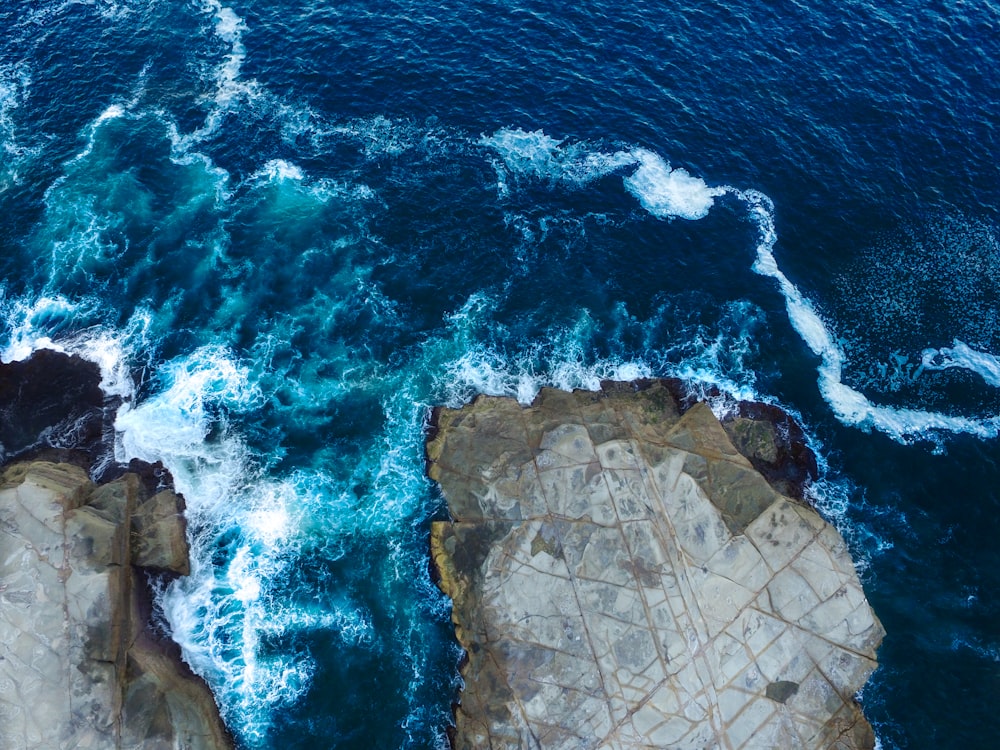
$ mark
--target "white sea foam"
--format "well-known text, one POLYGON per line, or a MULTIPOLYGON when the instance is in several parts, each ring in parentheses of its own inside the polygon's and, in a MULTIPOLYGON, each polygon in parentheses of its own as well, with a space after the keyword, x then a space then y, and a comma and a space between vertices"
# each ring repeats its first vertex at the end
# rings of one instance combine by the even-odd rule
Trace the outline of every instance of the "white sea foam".
POLYGON ((1000 387, 1000 359, 991 353, 974 350, 962 341, 954 339, 952 347, 943 347, 939 349, 928 348, 922 352, 921 363, 922 370, 937 371, 955 368, 966 369, 979 375, 988 384, 995 387, 1000 387))
POLYGON ((362 184, 350 184, 324 178, 315 179, 294 163, 281 159, 274 159, 267 162, 247 179, 244 184, 257 186, 274 185, 288 191, 288 194, 297 193, 320 205, 338 198, 345 199, 352 204, 364 204, 377 198, 376 193, 369 186, 362 184))
MULTIPOLYGON (((807 441, 817 460, 819 472, 818 478, 806 486, 806 496, 812 505, 818 509, 826 519, 834 525, 848 543, 856 569, 863 578, 871 572, 871 565, 879 556, 895 548, 895 540, 903 539, 912 533, 908 517, 902 509, 891 504, 869 502, 865 489, 854 484, 846 477, 837 475, 829 466, 822 446, 815 443, 813 437, 807 434, 807 441)), ((801 417, 793 412, 792 416, 802 423, 801 417)))
POLYGON ((98 365, 101 376, 101 388, 107 395, 129 400, 135 395, 135 385, 131 374, 130 349, 144 345, 151 320, 149 312, 141 308, 136 311, 121 331, 115 331, 98 323, 82 329, 77 328, 81 320, 99 319, 100 301, 90 299, 74 302, 57 295, 3 301, 0 307, 6 329, 5 344, 0 352, 0 362, 23 361, 38 349, 49 349, 79 356, 98 365))
POLYGON ((113 0, 100 0, 97 7, 101 17, 107 20, 116 21, 121 20, 135 12, 127 3, 116 2, 113 0))
MULTIPOLYGON (((65 166, 67 167, 84 160, 92 154, 95 146, 97 134, 102 126, 107 122, 123 118, 134 117, 122 103, 111 103, 88 125, 85 145, 83 149, 67 161, 65 166)), ((65 173, 49 186, 46 191, 46 200, 48 200, 49 194, 56 189, 65 181, 66 177, 65 173)))
POLYGON ((648 212, 661 218, 682 218, 692 220, 703 218, 713 206, 715 198, 724 194, 727 188, 709 186, 701 178, 695 177, 683 168, 673 168, 659 155, 647 149, 635 148, 608 152, 593 149, 586 143, 569 143, 552 138, 540 130, 530 132, 518 129, 500 129, 490 137, 481 137, 480 144, 497 152, 503 161, 504 171, 498 166, 498 186, 502 195, 508 190, 506 173, 583 186, 593 181, 633 166, 631 173, 623 177, 624 186, 648 212))
POLYGON ((357 143, 368 158, 376 159, 388 156, 398 156, 419 147, 425 150, 439 150, 444 148, 449 139, 443 130, 420 128, 408 122, 391 120, 381 115, 376 115, 368 118, 358 118, 326 127, 311 121, 312 130, 320 139, 327 137, 347 138, 357 143))
POLYGON ((158 374, 163 386, 158 394, 138 405, 124 408, 119 412, 115 425, 117 433, 116 456, 123 463, 135 457, 151 463, 162 461, 171 470, 177 488, 188 500, 188 507, 194 514, 225 512, 224 503, 245 476, 247 452, 241 441, 232 437, 213 443, 207 441, 209 434, 219 428, 217 415, 211 407, 241 410, 249 408, 261 400, 260 390, 249 381, 249 369, 236 363, 228 351, 218 346, 204 346, 188 356, 164 365, 158 374))
MULTIPOLYGON (((195 670, 207 678, 214 689, 225 719, 239 729, 243 740, 259 741, 265 736, 272 712, 293 704, 308 688, 317 665, 307 656, 282 654, 266 655, 261 652, 261 636, 272 634, 283 636, 301 627, 351 630, 349 611, 340 616, 328 608, 325 616, 296 616, 296 610, 280 607, 280 597, 272 597, 270 587, 288 577, 288 550, 281 545, 265 546, 251 532, 240 538, 228 561, 216 568, 210 560, 211 544, 192 544, 192 574, 172 584, 160 595, 159 601, 174 638, 181 646, 184 657, 195 670)), ((220 524, 215 530, 228 530, 233 534, 240 534, 240 496, 234 496, 228 501, 236 515, 229 526, 220 524)), ((363 617, 359 629, 364 631, 363 617)))
POLYGON ((51 336, 68 325, 79 312, 80 304, 71 302, 63 296, 44 296, 32 299, 24 298, 3 299, 2 310, 6 330, 5 345, 0 354, 0 361, 7 362, 24 360, 37 349, 60 349, 59 345, 52 341, 51 336))
POLYGON ((953 651, 969 650, 981 658, 996 663, 1000 664, 1000 645, 989 644, 985 644, 972 637, 957 636, 952 640, 951 647, 953 651))
POLYGON ((30 8, 25 8, 24 19, 18 26, 28 25, 35 26, 46 26, 54 22, 62 15, 78 10, 80 6, 88 6, 94 8, 103 19, 111 21, 118 21, 134 13, 128 2, 118 2, 114 0, 66 0, 60 3, 50 2, 32 3, 30 8))
MULTIPOLYGON (((653 217, 697 220, 706 216, 719 196, 732 195, 744 205, 759 234, 753 271, 776 280, 792 326, 820 362, 817 368, 819 391, 840 421, 864 429, 876 429, 903 443, 919 437, 932 439, 941 432, 968 433, 986 438, 1000 435, 1000 417, 975 418, 910 408, 882 406, 872 402, 862 392, 844 383, 845 354, 815 306, 781 270, 773 253, 777 238, 773 205, 768 197, 756 190, 742 190, 729 186, 712 186, 683 169, 674 169, 659 154, 639 147, 607 153, 590 149, 586 144, 568 144, 536 131, 503 129, 479 141, 500 155, 503 167, 498 167, 498 184, 503 194, 508 189, 507 174, 582 185, 634 164, 636 168, 622 179, 625 187, 653 217)), ((575 372, 574 376, 548 374, 541 377, 523 367, 512 371, 485 351, 467 354, 454 368, 468 388, 493 393, 516 393, 523 402, 538 392, 538 384, 572 383, 578 387, 593 387, 598 378, 564 366, 561 373, 575 372)), ((989 385, 1000 386, 1000 360, 990 353, 977 352, 957 340, 952 348, 926 350, 923 354, 923 370, 962 368, 978 373, 989 385)), ((693 368, 675 374, 711 381, 711 369, 693 368)))
POLYGON ((693 176, 681 168, 674 169, 659 155, 645 149, 635 149, 632 153, 640 165, 632 174, 624 179, 626 189, 633 194, 647 211, 658 217, 678 217, 695 221, 706 216, 714 203, 714 199, 726 192, 725 188, 710 187, 701 179, 693 176))
POLYGON ((121 410, 116 421, 116 458, 123 462, 135 457, 149 462, 162 461, 172 475, 176 489, 185 496, 191 544, 191 575, 173 583, 160 595, 161 606, 187 661, 217 689, 226 716, 245 722, 251 734, 260 731, 260 708, 273 708, 277 701, 293 700, 306 688, 314 666, 305 660, 258 658, 259 633, 263 624, 271 621, 265 589, 270 580, 280 580, 286 560, 282 555, 295 526, 296 488, 289 484, 266 480, 255 472, 248 448, 228 426, 227 413, 247 411, 260 403, 261 391, 250 379, 249 370, 222 347, 205 346, 164 366, 157 375, 163 387, 143 403, 121 410), (220 534, 235 534, 233 554, 220 570, 214 566, 212 556, 220 534))
MULTIPOLYGON (((810 302, 779 268, 773 252, 777 238, 771 201, 758 191, 743 191, 727 188, 745 203, 759 231, 756 260, 753 266, 755 272, 775 279, 785 300, 788 315, 793 327, 812 352, 822 359, 817 369, 820 393, 841 422, 864 429, 878 429, 899 442, 907 442, 915 438, 933 439, 938 432, 966 433, 986 438, 996 437, 1000 432, 1000 416, 978 419, 924 410, 876 405, 861 393, 843 382, 843 371, 846 358, 827 326, 810 302)), ((948 361, 987 374, 988 357, 957 346, 942 355, 948 361)), ((929 358, 933 367, 933 353, 929 358)))
POLYGON ((243 37, 248 28, 244 19, 219 0, 201 0, 200 10, 211 19, 213 35, 226 46, 227 51, 219 62, 205 73, 213 89, 200 98, 208 104, 208 111, 202 124, 192 132, 178 136, 175 146, 181 153, 216 136, 226 117, 249 110, 268 113, 270 122, 277 123, 286 142, 295 144, 303 135, 316 140, 316 115, 307 107, 294 107, 271 93, 254 78, 243 77, 243 67, 247 53, 243 37))
MULTIPOLYGON (((501 129, 489 137, 483 136, 478 143, 498 153, 502 160, 505 171, 511 174, 558 182, 564 182, 581 186, 607 175, 621 168, 636 164, 638 160, 635 155, 627 151, 605 152, 595 151, 583 143, 572 144, 552 138, 540 130, 530 132, 519 129, 501 129)), ((506 190, 506 175, 498 165, 498 184, 503 186, 501 190, 506 190)))
POLYGON ((25 160, 39 153, 40 148, 26 146, 22 137, 22 130, 18 125, 17 111, 27 98, 30 89, 31 77, 26 66, 6 66, 0 66, 0 193, 20 182, 25 160))
POLYGON ((436 390, 449 406, 458 407, 479 394, 510 396, 525 404, 531 403, 542 388, 599 390, 603 380, 633 380, 652 376, 652 368, 641 359, 625 360, 592 357, 588 351, 591 344, 590 321, 584 314, 576 326, 554 328, 547 333, 544 342, 525 347, 513 355, 479 340, 480 331, 489 324, 497 299, 481 293, 471 295, 462 308, 448 317, 453 337, 446 345, 447 351, 427 356, 444 375, 437 378, 436 390))
POLYGON ((259 171, 252 175, 251 180, 265 180, 269 181, 288 180, 301 182, 305 177, 304 173, 301 168, 294 164, 282 159, 274 159, 267 162, 259 171))
MULTIPOLYGON (((1000 417, 973 418, 923 410, 882 406, 872 402, 863 393, 842 382, 846 357, 814 305, 780 269, 773 251, 778 238, 774 223, 773 204, 767 196, 755 190, 742 190, 729 186, 712 187, 683 170, 672 170, 662 157, 644 149, 635 148, 628 152, 640 166, 632 175, 624 178, 625 186, 651 214, 660 218, 680 217, 697 220, 707 215, 717 197, 729 194, 743 202, 759 233, 753 270, 776 281, 793 328, 812 352, 819 357, 818 382, 821 394, 840 421, 864 429, 878 429, 898 441, 906 442, 916 438, 932 438, 942 432, 967 433, 986 438, 1000 435, 1000 417)), ((552 174, 559 161, 560 143, 540 133, 516 133, 511 135, 506 132, 500 141, 507 167, 542 175, 552 174)), ((990 385, 1000 383, 1000 362, 991 354, 974 351, 957 342, 951 349, 927 350, 924 357, 924 370, 962 367, 978 372, 990 385)), ((498 369, 492 366, 480 366, 484 386, 498 382, 498 369)), ((495 139, 488 144, 497 148, 495 139)))
MULTIPOLYGON (((332 487, 322 475, 304 470, 281 479, 264 475, 238 431, 230 427, 232 417, 257 411, 264 396, 250 369, 223 347, 205 346, 158 368, 159 390, 140 404, 121 410, 117 420, 116 458, 163 462, 186 501, 192 573, 170 584, 157 599, 187 662, 213 686, 224 715, 251 746, 264 740, 275 712, 296 702, 308 689, 317 666, 311 657, 300 652, 269 652, 261 640, 267 636, 285 637, 299 631, 328 630, 348 644, 363 645, 372 642, 374 631, 369 612, 346 599, 318 602, 304 607, 285 586, 300 555, 304 530, 311 525, 329 525, 325 557, 337 556, 337 532, 352 534, 357 528, 371 529, 363 517, 336 513, 332 487)), ((393 488, 384 492, 388 499, 400 495, 400 477, 408 477, 390 456, 384 457, 385 478, 375 480, 393 488)), ((370 512, 401 523, 398 506, 370 512)))
POLYGON ((235 108, 266 93, 255 79, 243 80, 241 74, 247 51, 242 37, 247 28, 245 22, 235 11, 218 0, 202 0, 200 10, 214 21, 212 29, 214 34, 229 50, 209 74, 214 89, 203 98, 209 101, 209 110, 202 125, 192 133, 180 137, 179 142, 184 149, 210 138, 217 133, 225 116, 235 108))
POLYGON ((530 352, 511 360, 493 349, 482 347, 468 351, 448 366, 449 394, 447 401, 453 407, 467 402, 474 394, 502 395, 514 397, 522 404, 530 404, 544 386, 568 390, 580 389, 597 391, 604 380, 624 381, 650 377, 652 372, 648 365, 640 361, 599 360, 595 362, 586 362, 579 350, 555 350, 545 358, 549 360, 540 366, 537 362, 538 353, 530 352))
POLYGON ((217 0, 204 0, 202 7, 203 11, 215 17, 215 34, 229 46, 229 52, 216 70, 215 75, 217 86, 214 100, 220 105, 224 105, 247 91, 247 84, 238 83, 246 54, 246 50, 242 37, 247 28, 243 20, 231 8, 224 6, 217 0))
MULTIPOLYGON (((735 400, 762 401, 762 396, 756 392, 756 373, 752 361, 756 352, 755 333, 764 323, 764 314, 759 308, 743 299, 724 305, 719 319, 712 327, 701 324, 687 325, 677 334, 678 342, 662 352, 662 357, 657 362, 656 371, 688 382, 701 400, 707 400, 720 418, 729 407, 724 400, 713 399, 710 395, 715 389, 735 400)), ((650 323, 663 326, 662 318, 677 319, 677 312, 671 308, 662 310, 650 323)))
POLYGON ((755 351, 753 333, 761 323, 762 312, 745 301, 725 306, 713 327, 694 321, 679 321, 676 309, 667 305, 647 321, 637 321, 620 305, 616 326, 647 342, 647 349, 636 357, 622 358, 595 355, 595 349, 609 341, 609 332, 596 326, 584 310, 575 325, 553 327, 533 343, 511 350, 506 345, 487 343, 499 297, 476 292, 447 320, 454 333, 444 352, 428 357, 443 374, 436 389, 440 399, 452 407, 462 405, 478 394, 513 396, 522 404, 531 403, 541 388, 599 390, 603 380, 626 381, 659 376, 680 378, 690 384, 692 391, 706 398, 716 389, 726 395, 715 405, 722 409, 724 399, 761 400, 754 388, 754 371, 750 361, 755 351), (656 342, 665 326, 677 329, 675 345, 657 348, 656 342))

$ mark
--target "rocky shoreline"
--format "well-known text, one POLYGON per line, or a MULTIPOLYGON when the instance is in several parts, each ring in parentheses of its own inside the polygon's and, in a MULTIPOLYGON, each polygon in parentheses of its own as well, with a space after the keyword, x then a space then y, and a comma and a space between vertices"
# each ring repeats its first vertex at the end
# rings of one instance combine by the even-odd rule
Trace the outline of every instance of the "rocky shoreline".
POLYGON ((525 409, 511 399, 480 397, 461 410, 436 409, 427 444, 428 472, 441 486, 452 520, 432 524, 432 557, 441 588, 452 598, 456 635, 466 654, 460 669, 464 684, 451 737, 455 749, 468 748, 873 748, 875 736, 853 697, 876 666, 875 653, 885 631, 868 605, 842 537, 802 500, 805 483, 815 475, 815 461, 794 421, 773 406, 741 403, 722 424, 705 404, 691 401, 678 381, 654 380, 631 383, 606 383, 598 393, 545 390, 525 409))
POLYGON ((189 574, 183 499, 172 491, 169 475, 161 468, 135 462, 126 468, 113 463, 112 422, 118 403, 103 396, 97 367, 78 358, 42 350, 25 361, 0 366, 0 638, 0 735, 6 748, 88 747, 221 749, 234 747, 208 686, 182 661, 179 647, 153 623, 151 581, 189 574))
MULTIPOLYGON (((460 669, 465 684, 450 735, 454 748, 832 748, 869 750, 875 738, 853 697, 871 673, 883 630, 864 596, 842 537, 802 500, 817 465, 795 420, 771 405, 740 403, 721 422, 677 380, 604 383, 600 392, 543 390, 529 408, 504 398, 480 397, 461 410, 435 409, 427 442, 428 473, 441 486, 452 520, 432 524, 430 552, 440 587, 451 597, 457 638, 467 654, 460 669)), ((153 623, 151 584, 190 572, 182 503, 163 467, 113 462, 113 417, 120 402, 104 398, 96 365, 45 350, 24 362, 0 366, 0 738, 4 747, 233 748, 209 688, 182 660, 179 647, 153 623)))

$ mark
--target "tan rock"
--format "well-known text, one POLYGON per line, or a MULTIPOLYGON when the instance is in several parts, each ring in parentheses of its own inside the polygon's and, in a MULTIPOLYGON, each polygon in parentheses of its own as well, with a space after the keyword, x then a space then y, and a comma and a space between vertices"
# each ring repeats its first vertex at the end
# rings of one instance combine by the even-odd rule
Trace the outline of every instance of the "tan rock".
POLYGON ((176 530, 184 527, 176 517, 176 500, 162 493, 145 502, 139 478, 132 473, 96 488, 81 469, 70 465, 39 462, 11 466, 0 475, 0 746, 7 748, 228 748, 232 745, 207 686, 149 632, 143 606, 148 597, 145 575, 133 566, 143 564, 176 571, 187 566, 186 545, 180 562, 176 530))
POLYGON ((134 534, 132 539, 134 564, 187 576, 190 572, 189 553, 183 514, 184 507, 183 500, 171 490, 163 490, 139 505, 133 517, 134 534))
POLYGON ((842 537, 808 506, 777 493, 753 467, 760 462, 776 467, 781 451, 775 431, 744 417, 727 428, 749 455, 742 454, 707 406, 699 403, 684 411, 670 383, 651 382, 639 389, 611 383, 602 393, 543 391, 529 409, 505 399, 481 398, 461 410, 440 410, 428 448, 429 474, 440 483, 454 520, 432 525, 431 551, 442 589, 451 597, 457 636, 468 656, 461 670, 465 685, 455 716, 454 747, 467 748, 871 748, 875 738, 853 698, 873 669, 883 629, 868 605, 842 537))

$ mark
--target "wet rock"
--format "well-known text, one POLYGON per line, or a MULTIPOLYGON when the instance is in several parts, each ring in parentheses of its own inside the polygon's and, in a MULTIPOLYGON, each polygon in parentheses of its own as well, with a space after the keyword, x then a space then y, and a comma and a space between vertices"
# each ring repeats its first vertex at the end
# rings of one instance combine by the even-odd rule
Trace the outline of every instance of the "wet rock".
POLYGON ((529 409, 507 399, 481 397, 462 410, 437 409, 427 448, 429 476, 439 482, 453 520, 433 524, 430 549, 441 587, 452 599, 456 636, 467 653, 461 669, 464 684, 452 737, 455 748, 856 748, 872 748, 874 736, 853 698, 873 669, 883 630, 867 602, 842 537, 809 506, 786 495, 798 495, 816 466, 790 419, 769 407, 741 407, 724 427, 706 405, 688 401, 676 381, 646 381, 636 384, 608 383, 599 393, 543 390, 529 409))
POLYGON ((818 469, 814 453, 808 448, 802 428, 786 413, 774 405, 746 402, 740 402, 723 419, 723 426, 735 446, 768 481, 776 490, 790 497, 802 499, 804 488, 817 477, 818 469))
POLYGON ((100 388, 100 373, 97 365, 77 357, 50 350, 43 349, 35 352, 26 360, 0 364, 0 465, 28 456, 75 463, 88 468, 111 460, 111 435, 115 410, 121 401, 106 398, 100 388))
POLYGON ((183 499, 171 490, 164 490, 138 504, 132 519, 133 533, 132 547, 134 565, 187 576, 190 570, 183 499))

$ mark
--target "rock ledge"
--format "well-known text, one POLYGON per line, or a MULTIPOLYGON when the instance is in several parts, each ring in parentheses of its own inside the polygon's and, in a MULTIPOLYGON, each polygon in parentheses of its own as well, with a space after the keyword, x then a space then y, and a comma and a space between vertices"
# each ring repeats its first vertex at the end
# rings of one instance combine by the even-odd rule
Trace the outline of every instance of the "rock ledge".
POLYGON ((148 629, 150 611, 147 572, 181 575, 189 573, 181 499, 168 489, 151 495, 133 472, 105 485, 94 485, 83 470, 73 465, 39 462, 15 464, 0 473, 0 724, 4 747, 43 748, 229 748, 232 744, 208 687, 182 664, 177 647, 148 629))
POLYGON ((0 748, 122 748, 208 750, 233 747, 209 688, 182 661, 179 647, 152 624, 150 577, 161 579, 190 573, 182 499, 169 489, 169 474, 160 467, 134 462, 126 468, 114 463, 113 419, 120 400, 103 395, 97 365, 58 352, 41 350, 25 361, 0 365, 0 462, 17 462, 0 469, 0 748))
POLYGON ((688 403, 676 381, 647 381, 637 384, 607 383, 599 393, 543 390, 528 409, 509 399, 482 397, 460 410, 436 409, 427 447, 429 475, 441 484, 453 521, 433 524, 430 547, 440 586, 451 597, 457 638, 467 654, 460 669, 465 685, 455 712, 452 746, 463 748, 872 748, 875 738, 853 697, 876 666, 875 652, 885 632, 868 604, 841 535, 806 504, 794 499, 815 466, 791 419, 771 406, 743 405, 724 427, 706 405, 688 403))

